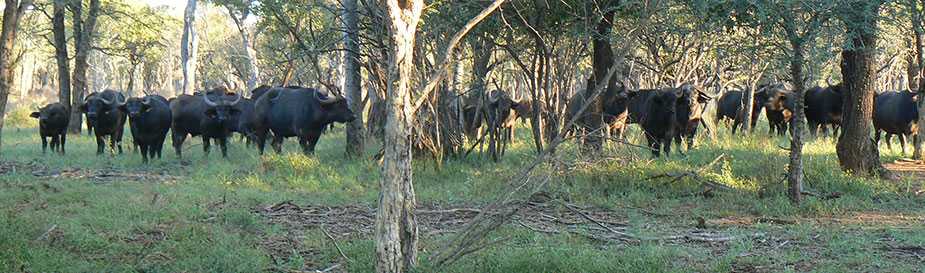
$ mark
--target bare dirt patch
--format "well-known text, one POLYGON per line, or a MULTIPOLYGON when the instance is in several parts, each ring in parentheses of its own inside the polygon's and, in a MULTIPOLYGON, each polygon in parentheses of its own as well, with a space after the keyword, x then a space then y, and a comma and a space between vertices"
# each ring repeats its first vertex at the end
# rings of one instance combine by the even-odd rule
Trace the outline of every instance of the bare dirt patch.
POLYGON ((917 181, 919 184, 918 189, 913 189, 917 195, 925 194, 925 163, 919 160, 908 160, 902 159, 893 162, 884 164, 884 167, 901 177, 911 181, 917 181))

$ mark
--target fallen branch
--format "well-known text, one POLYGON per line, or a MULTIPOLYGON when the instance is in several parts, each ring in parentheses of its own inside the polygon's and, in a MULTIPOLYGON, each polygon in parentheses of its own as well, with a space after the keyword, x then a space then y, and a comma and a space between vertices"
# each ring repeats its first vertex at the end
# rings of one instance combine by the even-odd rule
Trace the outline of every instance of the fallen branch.
POLYGON ((319 228, 322 232, 332 243, 335 247, 341 257, 346 261, 351 261, 345 254, 333 236, 332 236, 325 230, 324 225, 319 226, 319 228))
POLYGON ((40 241, 46 239, 49 234, 57 228, 57 224, 52 225, 49 229, 36 239, 36 241, 40 241))

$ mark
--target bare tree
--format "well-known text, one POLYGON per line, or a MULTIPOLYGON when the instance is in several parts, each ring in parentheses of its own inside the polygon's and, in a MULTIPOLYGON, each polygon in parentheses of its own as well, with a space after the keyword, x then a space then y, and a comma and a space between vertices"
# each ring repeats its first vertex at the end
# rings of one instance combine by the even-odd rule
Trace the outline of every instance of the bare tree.
POLYGON ((197 60, 197 53, 198 41, 195 28, 195 19, 197 0, 188 0, 184 15, 184 28, 181 43, 181 63, 183 76, 182 91, 183 94, 187 94, 192 93, 195 88, 197 60))
MULTIPOLYGON (((915 86, 919 94, 925 93, 925 51, 925 27, 923 24, 923 8, 925 8, 925 0, 907 0, 907 6, 910 10, 913 33, 914 33, 914 48, 913 53, 915 56, 913 61, 915 65, 911 65, 914 69, 910 76, 916 76, 909 78, 910 86, 915 86), (917 78, 918 82, 913 83, 917 78)), ((919 160, 923 160, 923 142, 925 142, 925 113, 925 99, 918 99, 918 111, 919 115, 917 120, 918 128, 916 133, 920 137, 914 138, 914 149, 913 158, 919 160)))

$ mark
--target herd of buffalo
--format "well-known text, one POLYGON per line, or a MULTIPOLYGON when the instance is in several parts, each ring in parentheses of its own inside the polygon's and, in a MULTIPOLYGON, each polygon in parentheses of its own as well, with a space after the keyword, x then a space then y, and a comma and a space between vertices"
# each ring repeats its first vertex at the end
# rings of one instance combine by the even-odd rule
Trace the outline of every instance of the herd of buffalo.
MULTIPOLYGON (((188 136, 202 136, 203 150, 208 154, 213 138, 220 147, 223 157, 227 157, 227 141, 232 133, 239 133, 250 143, 256 143, 262 155, 268 137, 272 137, 272 146, 277 152, 281 151, 283 140, 288 137, 298 137, 304 153, 312 153, 320 136, 327 126, 334 122, 349 122, 356 118, 343 97, 331 95, 315 89, 296 86, 278 87, 261 86, 251 92, 250 99, 220 88, 188 95, 183 94, 169 100, 159 95, 148 95, 137 98, 127 98, 121 92, 109 90, 89 94, 78 107, 86 116, 88 133, 95 134, 97 142, 97 154, 103 154, 108 137, 110 149, 122 152, 121 142, 125 123, 129 121, 133 143, 139 149, 144 162, 148 162, 148 158, 159 157, 168 132, 171 132, 172 142, 177 156, 182 158, 182 145, 188 136)), ((39 130, 42 141, 43 153, 47 149, 49 137, 52 151, 64 153, 69 112, 66 106, 60 103, 51 103, 30 115, 39 119, 39 130)))
MULTIPOLYGON (((155 156, 160 158, 163 144, 169 130, 176 155, 182 158, 182 146, 188 135, 202 137, 203 148, 207 155, 213 138, 220 147, 223 157, 227 157, 227 141, 232 133, 239 133, 250 143, 256 143, 259 153, 263 153, 267 138, 272 138, 272 148, 280 153, 283 139, 297 136, 304 153, 311 154, 320 136, 330 124, 349 122, 356 118, 344 98, 315 89, 296 86, 278 87, 262 86, 252 91, 249 99, 221 88, 168 99, 155 95, 127 99, 122 93, 111 90, 91 93, 78 107, 87 116, 87 127, 97 138, 97 154, 103 154, 108 136, 110 149, 122 152, 121 142, 125 121, 129 121, 134 145, 140 150, 144 163, 155 156)), ((689 150, 699 127, 704 125, 704 112, 715 95, 709 94, 689 83, 676 88, 636 90, 605 99, 602 116, 610 132, 621 138, 628 124, 638 124, 642 129, 654 157, 669 155, 673 141, 681 151, 681 144, 685 139, 689 150)), ((716 102, 715 121, 731 122, 731 130, 734 135, 746 121, 754 128, 762 110, 768 120, 770 134, 785 135, 793 117, 794 93, 782 84, 765 84, 757 87, 752 98, 752 112, 746 114, 747 93, 741 90, 730 90, 723 93, 716 102)), ((496 137, 501 146, 512 140, 511 130, 517 118, 527 119, 533 115, 532 103, 515 100, 505 92, 493 91, 488 93, 487 99, 461 107, 465 133, 471 136, 479 134, 483 124, 487 125, 489 136, 496 137)), ((891 135, 898 135, 904 152, 906 136, 915 136, 918 114, 916 93, 905 91, 886 91, 875 95, 873 120, 876 142, 885 132, 888 148, 891 135)), ((805 115, 810 134, 814 136, 821 131, 827 135, 830 128, 837 135, 842 119, 842 89, 840 84, 808 89, 804 94, 805 115)), ((51 103, 31 115, 39 120, 43 152, 47 149, 49 137, 52 151, 64 153, 69 116, 67 107, 59 103, 51 103)), ((574 116, 584 101, 583 92, 579 92, 567 105, 567 117, 574 116)))

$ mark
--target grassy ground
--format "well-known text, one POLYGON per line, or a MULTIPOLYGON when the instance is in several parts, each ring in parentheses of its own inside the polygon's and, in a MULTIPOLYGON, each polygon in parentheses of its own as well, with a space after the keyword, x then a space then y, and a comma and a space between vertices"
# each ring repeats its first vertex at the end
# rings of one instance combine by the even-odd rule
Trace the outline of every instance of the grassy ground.
MULTIPOLYGON (((70 136, 67 156, 42 155, 35 128, 4 129, 0 171, 0 265, 0 272, 61 272, 238 272, 315 270, 341 264, 335 271, 372 272, 374 246, 368 235, 371 211, 378 198, 378 168, 374 161, 345 159, 342 131, 323 136, 315 157, 299 156, 292 139, 284 149, 290 153, 260 157, 235 140, 226 161, 216 149, 206 158, 197 139, 191 143, 182 162, 166 149, 164 158, 142 166, 140 156, 132 153, 116 156, 95 156, 95 142, 87 136, 70 136), (288 199, 296 209, 280 209, 301 215, 275 216, 271 207, 288 199), (331 232, 349 260, 342 259, 325 232, 331 232)), ((742 138, 720 132, 713 141, 707 136, 687 156, 653 160, 637 148, 612 144, 602 159, 580 158, 572 144, 560 150, 562 167, 556 170, 546 192, 562 202, 550 202, 537 214, 564 220, 569 214, 562 203, 573 204, 618 223, 611 226, 639 236, 662 237, 696 232, 721 235, 727 239, 711 242, 693 239, 625 241, 589 236, 603 232, 591 224, 556 224, 521 215, 492 236, 511 239, 465 258, 440 272, 925 272, 925 199, 920 178, 908 177, 896 182, 853 177, 839 171, 832 139, 816 139, 806 146, 806 190, 818 194, 797 207, 788 203, 782 178, 787 158, 786 139, 759 134, 742 138), (697 170, 723 154, 722 160, 702 173, 703 178, 727 185, 732 189, 706 192, 698 179, 647 179, 660 174, 697 170)), ((438 169, 432 162, 421 160, 415 163, 415 187, 423 209, 482 206, 512 188, 512 177, 534 157, 525 129, 519 131, 519 139, 500 164, 475 156, 451 160, 438 169)), ((437 219, 423 231, 421 272, 436 271, 429 258, 462 224, 450 218, 468 219, 473 215, 454 214, 437 219)), ((884 150, 883 161, 898 160, 899 153, 884 150)))

